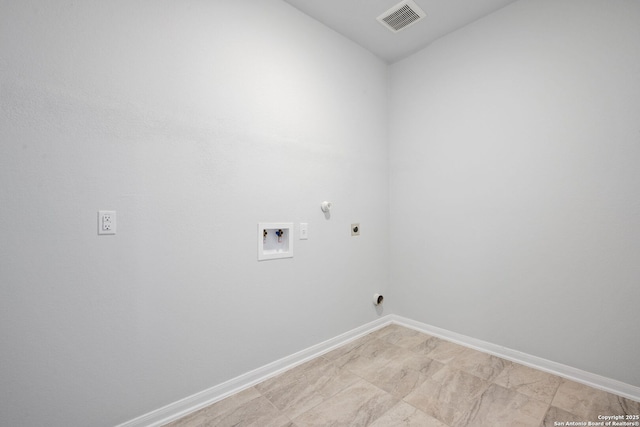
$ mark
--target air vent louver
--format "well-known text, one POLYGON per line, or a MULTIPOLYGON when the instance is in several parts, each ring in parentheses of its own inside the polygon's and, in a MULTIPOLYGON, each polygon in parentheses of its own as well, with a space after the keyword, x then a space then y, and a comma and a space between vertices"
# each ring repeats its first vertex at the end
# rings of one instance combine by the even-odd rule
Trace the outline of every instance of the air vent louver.
POLYGON ((386 27, 395 33, 404 29, 420 20, 426 16, 426 14, 413 0, 405 0, 390 9, 378 17, 377 20, 386 27))

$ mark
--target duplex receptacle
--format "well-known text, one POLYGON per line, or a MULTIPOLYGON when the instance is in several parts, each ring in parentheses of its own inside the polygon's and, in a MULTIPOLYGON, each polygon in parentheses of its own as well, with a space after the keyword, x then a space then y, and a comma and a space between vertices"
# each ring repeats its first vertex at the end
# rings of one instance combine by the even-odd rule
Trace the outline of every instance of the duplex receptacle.
POLYGON ((103 235, 116 234, 116 211, 98 211, 98 234, 103 235))

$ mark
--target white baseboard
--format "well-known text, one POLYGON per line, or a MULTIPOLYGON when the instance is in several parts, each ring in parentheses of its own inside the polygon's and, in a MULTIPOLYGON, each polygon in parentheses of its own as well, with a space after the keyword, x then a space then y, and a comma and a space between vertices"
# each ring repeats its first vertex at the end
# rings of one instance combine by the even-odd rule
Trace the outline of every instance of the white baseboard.
POLYGON ((399 316, 391 315, 392 323, 403 326, 471 348, 514 362, 539 370, 553 374, 582 384, 640 402, 640 388, 623 382, 588 372, 569 366, 487 342, 399 316))
POLYGON ((391 316, 387 315, 350 331, 261 367, 203 391, 180 400, 121 424, 115 427, 159 427, 205 407, 209 405, 257 384, 265 380, 332 350, 382 327, 391 324, 392 320, 391 316))
POLYGON ((165 406, 115 427, 158 427, 180 418, 252 386, 321 355, 369 333, 392 323, 406 327, 515 362, 577 382, 640 402, 640 388, 615 380, 497 345, 396 315, 387 315, 374 321, 296 353, 244 374, 208 389, 165 406))

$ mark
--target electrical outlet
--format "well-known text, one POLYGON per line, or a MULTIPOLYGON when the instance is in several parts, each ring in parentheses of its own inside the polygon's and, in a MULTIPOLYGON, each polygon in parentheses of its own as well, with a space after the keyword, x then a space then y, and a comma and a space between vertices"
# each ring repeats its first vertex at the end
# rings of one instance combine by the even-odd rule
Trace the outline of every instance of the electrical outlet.
POLYGON ((98 235, 111 235, 116 234, 116 211, 98 211, 98 235))
POLYGON ((102 219, 102 227, 103 231, 111 231, 112 229, 112 216, 109 214, 103 214, 102 219))

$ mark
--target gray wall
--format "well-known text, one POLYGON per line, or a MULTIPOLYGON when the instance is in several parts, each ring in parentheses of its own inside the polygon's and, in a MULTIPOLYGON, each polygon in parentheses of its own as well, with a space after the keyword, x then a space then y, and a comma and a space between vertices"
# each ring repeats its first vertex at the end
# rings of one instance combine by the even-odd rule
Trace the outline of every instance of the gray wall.
POLYGON ((438 41, 412 57, 391 66, 390 139, 391 296, 395 312, 409 318, 635 385, 640 387, 640 309, 640 3, 636 1, 550 0, 517 2, 438 41))
POLYGON ((378 318, 370 296, 387 288, 388 274, 387 68, 383 62, 279 0, 239 1, 19 1, 0 1, 0 391, 0 424, 10 426, 112 426, 213 386, 378 318), (309 241, 295 241, 295 257, 285 260, 257 262, 257 222, 309 222, 309 241), (97 236, 97 210, 117 210, 118 235, 97 236), (335 203, 331 220, 326 220, 319 206, 324 199, 335 203), (361 222, 362 236, 350 238, 349 224, 361 222))

